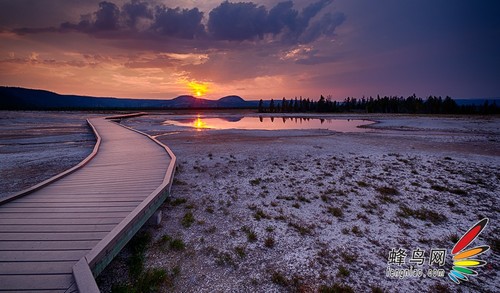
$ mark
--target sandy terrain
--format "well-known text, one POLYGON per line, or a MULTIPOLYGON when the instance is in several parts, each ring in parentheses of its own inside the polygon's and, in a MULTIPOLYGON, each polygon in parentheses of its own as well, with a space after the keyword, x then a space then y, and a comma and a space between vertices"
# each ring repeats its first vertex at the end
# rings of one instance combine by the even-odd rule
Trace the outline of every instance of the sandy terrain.
MULTIPOLYGON (((498 273, 499 254, 498 193, 500 182, 500 119, 478 118, 383 116, 361 116, 379 121, 368 133, 338 133, 317 130, 293 131, 194 130, 161 124, 165 116, 152 115, 126 120, 125 124, 154 135, 170 147, 178 157, 179 165, 170 200, 161 207, 164 217, 160 227, 148 227, 143 230, 152 236, 145 253, 145 267, 162 268, 167 272, 168 281, 162 285, 161 292, 276 292, 291 291, 314 292, 322 286, 353 289, 357 292, 413 292, 418 291, 431 292, 446 291, 500 292, 498 273), (474 244, 490 244, 493 249, 479 257, 489 261, 470 282, 456 286, 446 276, 451 266, 451 257, 447 256, 444 277, 393 279, 386 276, 389 252, 394 248, 403 248, 409 251, 419 248, 426 251, 425 257, 435 248, 451 249, 460 236, 482 217, 490 217, 490 224, 474 244), (174 240, 184 243, 180 247, 172 244, 174 240)), ((116 284, 127 284, 131 251, 127 247, 99 278, 101 289, 108 291, 116 284)), ((422 268, 442 268, 425 264, 422 268)), ((408 261, 401 268, 410 268, 408 261)))
MULTIPOLYGON (((498 273, 499 254, 498 193, 500 182, 500 118, 420 117, 372 115, 334 115, 340 118, 358 118, 379 121, 365 133, 338 133, 322 130, 282 131, 199 130, 162 124, 167 117, 155 114, 123 121, 127 125, 154 135, 172 149, 177 156, 179 164, 172 190, 172 198, 161 207, 164 217, 160 227, 148 226, 141 230, 151 236, 143 256, 146 269, 163 269, 167 276, 161 285, 160 292, 315 292, 322 286, 359 292, 500 292, 498 273), (456 286, 445 277, 393 279, 386 276, 389 252, 394 248, 426 250, 426 258, 432 248, 451 249, 461 235, 482 217, 491 218, 488 227, 474 243, 491 245, 492 249, 479 257, 489 262, 468 282, 456 286)), ((81 117, 89 114, 61 113, 1 112, 0 168, 3 193, 18 191, 70 167, 90 153, 94 140, 81 117)), ((101 290, 108 292, 119 284, 129 284, 133 247, 127 246, 98 279, 101 290)), ((447 275, 452 264, 448 254, 444 268, 447 275)), ((425 263, 423 268, 439 268, 425 263)), ((408 260, 401 268, 409 268, 408 260)))

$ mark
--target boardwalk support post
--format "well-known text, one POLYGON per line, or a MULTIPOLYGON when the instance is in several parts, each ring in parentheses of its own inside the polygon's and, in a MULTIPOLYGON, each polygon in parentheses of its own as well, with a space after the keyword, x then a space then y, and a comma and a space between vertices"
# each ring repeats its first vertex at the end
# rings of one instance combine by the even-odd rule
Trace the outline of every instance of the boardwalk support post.
POLYGON ((73 274, 79 292, 92 293, 99 293, 100 291, 96 283, 93 275, 85 258, 81 258, 73 267, 73 274))

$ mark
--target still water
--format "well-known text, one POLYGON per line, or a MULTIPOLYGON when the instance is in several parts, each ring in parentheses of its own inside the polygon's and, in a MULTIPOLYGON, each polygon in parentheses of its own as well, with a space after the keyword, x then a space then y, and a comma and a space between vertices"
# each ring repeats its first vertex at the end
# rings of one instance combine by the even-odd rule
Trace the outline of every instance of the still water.
POLYGON ((216 118, 210 117, 206 118, 202 116, 196 116, 198 117, 180 118, 172 119, 164 121, 164 124, 192 127, 198 129, 234 129, 257 130, 293 130, 316 129, 325 129, 340 132, 365 132, 369 130, 365 128, 359 128, 359 126, 369 125, 375 122, 367 120, 337 119, 302 118, 284 117, 222 117, 216 118))

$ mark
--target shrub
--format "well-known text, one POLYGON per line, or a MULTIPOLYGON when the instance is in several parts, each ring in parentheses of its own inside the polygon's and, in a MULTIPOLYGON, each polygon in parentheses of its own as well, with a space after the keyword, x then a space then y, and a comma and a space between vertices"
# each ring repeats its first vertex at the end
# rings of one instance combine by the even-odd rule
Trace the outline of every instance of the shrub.
POLYGON ((241 258, 244 258, 246 256, 245 247, 243 246, 236 246, 234 249, 236 254, 241 258))
POLYGON ((272 282, 278 285, 283 286, 288 286, 289 284, 289 280, 279 272, 276 271, 272 273, 271 278, 272 282))
POLYGON ((337 276, 344 277, 348 277, 350 275, 350 271, 345 267, 341 265, 340 267, 339 265, 337 276))
POLYGON ((332 214, 333 216, 337 217, 341 217, 343 216, 343 212, 341 208, 337 207, 328 207, 328 212, 332 214))
POLYGON ((405 205, 400 205, 400 209, 397 213, 397 215, 406 218, 411 217, 409 216, 425 221, 429 221, 433 223, 434 224, 439 224, 446 221, 447 217, 432 210, 427 209, 422 207, 418 209, 412 209, 409 207, 405 205))
POLYGON ((253 179, 249 181, 250 184, 254 186, 259 185, 261 183, 262 179, 260 178, 255 178, 257 179, 253 179))
POLYGON ((194 222, 195 220, 193 215, 191 211, 187 211, 189 212, 186 212, 181 221, 182 226, 186 227, 187 228, 191 226, 194 222))
POLYGON ((275 241, 273 237, 271 236, 270 236, 266 238, 264 242, 264 245, 269 248, 273 248, 275 244, 275 241))
POLYGON ((169 246, 171 249, 179 251, 184 249, 185 248, 185 244, 182 239, 174 239, 170 241, 169 246))
POLYGON ((249 242, 256 242, 257 240, 257 236, 255 232, 254 231, 250 231, 248 232, 247 233, 247 238, 249 242))
POLYGON ((370 185, 363 181, 359 181, 357 182, 358 186, 363 187, 367 187, 370 185))
POLYGON ((395 195, 399 194, 398 190, 392 187, 385 186, 383 187, 378 187, 376 190, 382 195, 395 195))

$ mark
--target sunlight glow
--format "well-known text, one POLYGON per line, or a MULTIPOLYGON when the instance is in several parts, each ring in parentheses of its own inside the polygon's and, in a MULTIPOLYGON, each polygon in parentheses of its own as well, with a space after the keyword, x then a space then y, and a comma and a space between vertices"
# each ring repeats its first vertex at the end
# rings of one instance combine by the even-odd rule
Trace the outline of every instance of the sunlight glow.
POLYGON ((192 81, 187 84, 187 85, 190 89, 192 94, 198 97, 200 97, 208 92, 208 84, 194 81, 192 81))
POLYGON ((203 129, 208 128, 208 127, 204 121, 198 116, 196 120, 194 121, 193 126, 197 129, 203 129))

